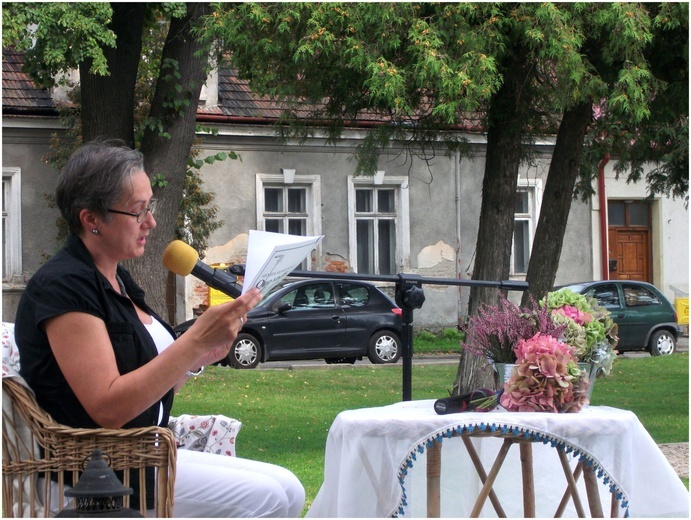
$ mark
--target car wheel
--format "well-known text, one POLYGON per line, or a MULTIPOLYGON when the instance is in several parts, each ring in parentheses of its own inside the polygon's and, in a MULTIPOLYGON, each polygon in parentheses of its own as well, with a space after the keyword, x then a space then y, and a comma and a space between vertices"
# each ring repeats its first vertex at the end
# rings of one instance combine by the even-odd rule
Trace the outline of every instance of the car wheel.
POLYGON ((668 330, 658 330, 651 336, 649 344, 649 349, 652 356, 671 355, 675 350, 675 338, 668 330))
POLYGON ((253 369, 260 363, 262 348, 258 340, 250 334, 244 333, 240 333, 233 344, 228 355, 229 364, 236 369, 253 369))
POLYGON ((392 363, 396 363, 401 355, 401 342, 399 337, 394 332, 386 331, 379 331, 370 338, 368 353, 368 358, 373 364, 392 363))

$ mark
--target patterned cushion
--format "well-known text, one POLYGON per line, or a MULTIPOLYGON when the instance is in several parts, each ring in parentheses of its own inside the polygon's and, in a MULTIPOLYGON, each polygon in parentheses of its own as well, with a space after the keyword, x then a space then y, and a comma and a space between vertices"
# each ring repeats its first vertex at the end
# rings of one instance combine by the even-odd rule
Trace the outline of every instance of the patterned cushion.
POLYGON ((179 449, 184 449, 211 453, 229 456, 236 456, 235 448, 236 444, 236 438, 242 425, 238 420, 221 415, 192 415, 185 414, 170 418, 169 427, 173 432, 179 449))
POLYGON ((2 322, 2 377, 19 377, 19 354, 14 337, 14 324, 12 323, 2 322))

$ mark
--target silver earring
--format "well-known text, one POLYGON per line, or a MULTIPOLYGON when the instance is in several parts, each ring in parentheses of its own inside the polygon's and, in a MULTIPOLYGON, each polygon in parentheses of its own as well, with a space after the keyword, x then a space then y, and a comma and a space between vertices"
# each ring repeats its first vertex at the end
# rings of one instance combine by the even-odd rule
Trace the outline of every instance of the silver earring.
POLYGON ((92 228, 92 232, 95 236, 96 235, 99 233, 98 229, 94 228, 93 230, 92 228))

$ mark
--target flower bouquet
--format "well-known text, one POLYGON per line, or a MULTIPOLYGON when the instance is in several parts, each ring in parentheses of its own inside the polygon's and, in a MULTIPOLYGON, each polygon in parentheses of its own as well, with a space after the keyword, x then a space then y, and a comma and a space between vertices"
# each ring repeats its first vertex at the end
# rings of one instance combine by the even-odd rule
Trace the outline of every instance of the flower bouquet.
POLYGON ((508 411, 570 413, 578 412, 589 403, 588 393, 589 377, 587 372, 579 368, 572 347, 552 336, 538 332, 529 339, 520 339, 514 350, 516 357, 516 365, 510 377, 498 391, 492 393, 483 388, 458 397, 439 400, 435 403, 435 411, 440 414, 470 410, 481 411, 489 411, 500 405, 508 411))
POLYGON ((465 409, 490 410, 499 404, 510 411, 576 412, 589 403, 588 390, 596 373, 608 375, 616 358, 617 328, 607 310, 597 305, 596 301, 567 289, 551 292, 537 305, 534 300, 529 308, 521 308, 504 298, 495 306, 484 306, 476 316, 470 318, 465 329, 466 335, 464 347, 469 353, 486 357, 491 365, 506 363, 515 365, 497 392, 489 396, 475 392, 462 396, 469 401, 465 409), (578 362, 595 364, 597 371, 581 370, 578 362))
POLYGON ((572 346, 579 362, 596 364, 600 373, 608 375, 616 358, 616 351, 618 326, 613 321, 608 310, 598 305, 595 299, 587 298, 568 289, 563 289, 551 292, 540 302, 540 307, 550 309, 553 322, 563 326, 562 341, 572 346))

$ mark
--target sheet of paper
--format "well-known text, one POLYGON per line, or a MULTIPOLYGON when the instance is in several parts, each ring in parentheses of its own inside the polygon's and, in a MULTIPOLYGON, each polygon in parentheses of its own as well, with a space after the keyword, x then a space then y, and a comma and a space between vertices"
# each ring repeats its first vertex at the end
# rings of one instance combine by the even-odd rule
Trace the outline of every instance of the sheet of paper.
POLYGON ((258 287, 264 296, 277 284, 291 272, 296 269, 317 245, 323 236, 301 236, 268 232, 255 230, 250 230, 248 243, 243 286, 243 294, 253 287, 258 287))

